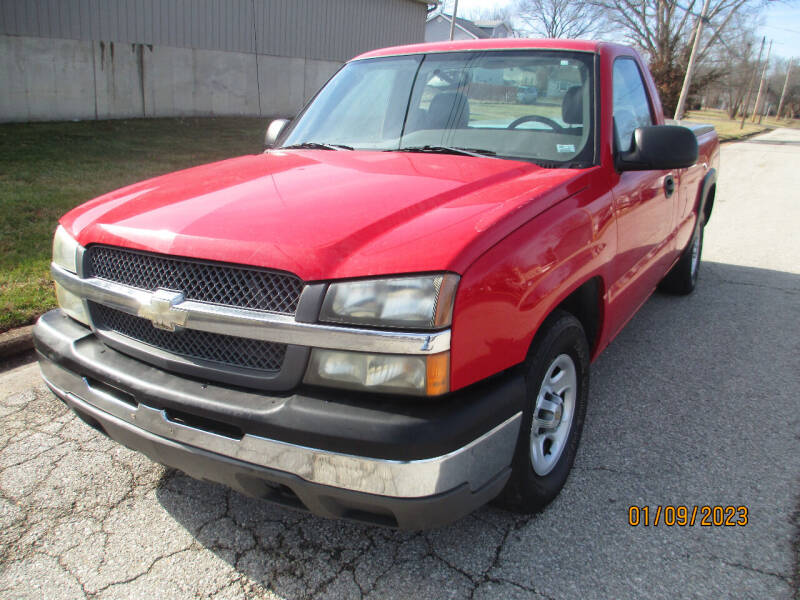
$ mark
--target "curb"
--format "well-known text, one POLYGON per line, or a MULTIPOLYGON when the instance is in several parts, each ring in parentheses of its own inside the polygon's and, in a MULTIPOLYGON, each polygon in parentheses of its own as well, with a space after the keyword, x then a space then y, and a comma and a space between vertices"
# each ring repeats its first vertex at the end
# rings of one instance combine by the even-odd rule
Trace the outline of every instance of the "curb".
POLYGON ((746 134, 742 136, 733 138, 729 138, 722 140, 720 140, 720 144, 733 143, 737 142, 746 141, 753 137, 775 131, 775 128, 768 128, 766 129, 746 134))
POLYGON ((0 359, 6 359, 31 349, 34 347, 32 332, 34 326, 32 325, 10 330, 0 334, 0 359))

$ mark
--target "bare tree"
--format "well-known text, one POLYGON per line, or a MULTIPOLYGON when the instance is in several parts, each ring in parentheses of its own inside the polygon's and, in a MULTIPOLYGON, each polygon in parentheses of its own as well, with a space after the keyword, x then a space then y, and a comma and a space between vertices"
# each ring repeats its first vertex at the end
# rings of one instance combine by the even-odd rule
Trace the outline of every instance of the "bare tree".
POLYGON ((745 98, 748 84, 756 68, 756 60, 760 39, 756 34, 756 25, 742 14, 733 18, 726 34, 705 55, 703 65, 699 68, 692 87, 692 92, 704 97, 708 106, 725 110, 729 118, 735 119, 741 108, 745 98))
POLYGON ((519 21, 524 24, 524 28, 537 35, 549 38, 571 38, 592 37, 603 28, 605 10, 591 3, 572 0, 517 0, 513 9, 519 21))
MULTIPOLYGON (((662 102, 667 113, 674 111, 681 89, 689 53, 694 40, 697 13, 700 9, 701 0, 605 0, 589 0, 595 5, 605 10, 608 18, 625 33, 630 42, 642 49, 649 56, 650 68, 658 85, 662 102)), ((702 64, 705 58, 724 41, 736 17, 746 14, 753 17, 768 0, 711 0, 707 18, 708 24, 704 29, 698 49, 698 63, 702 64)))
POLYGON ((786 118, 796 118, 800 113, 800 70, 797 59, 779 59, 776 66, 769 80, 769 87, 774 96, 774 101, 777 111, 777 105, 783 92, 784 86, 786 87, 786 93, 784 97, 784 104, 782 112, 782 116, 786 118), (789 77, 787 81, 787 70, 789 70, 789 77))
POLYGON ((714 70, 714 75, 708 85, 698 88, 706 98, 709 106, 724 109, 730 119, 735 119, 742 107, 749 82, 756 67, 755 63, 758 44, 754 34, 750 32, 741 36, 741 42, 734 44, 730 44, 730 50, 724 60, 724 68, 719 68, 712 66, 706 66, 698 75, 706 75, 705 80, 710 78, 705 74, 710 69, 714 70))

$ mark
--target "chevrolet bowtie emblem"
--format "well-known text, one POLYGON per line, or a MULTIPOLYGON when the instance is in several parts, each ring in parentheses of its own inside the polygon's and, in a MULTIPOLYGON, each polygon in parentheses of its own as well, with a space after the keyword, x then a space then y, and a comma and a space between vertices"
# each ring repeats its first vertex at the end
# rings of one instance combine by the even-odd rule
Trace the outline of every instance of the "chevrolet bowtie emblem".
POLYGON ((188 318, 188 312, 174 306, 184 301, 184 296, 182 293, 159 288, 152 295, 149 302, 141 304, 138 310, 138 315, 143 318, 150 320, 155 328, 170 331, 175 331, 177 327, 184 326, 188 318))

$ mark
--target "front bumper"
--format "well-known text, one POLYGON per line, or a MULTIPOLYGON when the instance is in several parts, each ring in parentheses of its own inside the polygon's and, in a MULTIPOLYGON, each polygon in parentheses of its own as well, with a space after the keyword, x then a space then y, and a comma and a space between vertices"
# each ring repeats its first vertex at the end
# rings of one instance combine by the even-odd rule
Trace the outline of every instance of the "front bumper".
POLYGON ((33 330, 43 376, 50 388, 84 420, 124 445, 197 478, 223 483, 244 493, 310 511, 321 516, 352 519, 409 529, 420 529, 441 525, 464 515, 493 498, 506 483, 520 425, 524 386, 519 376, 506 377, 436 401, 389 400, 345 392, 313 392, 276 396, 216 385, 176 375, 141 362, 103 345, 92 332, 56 310, 44 315, 33 330))

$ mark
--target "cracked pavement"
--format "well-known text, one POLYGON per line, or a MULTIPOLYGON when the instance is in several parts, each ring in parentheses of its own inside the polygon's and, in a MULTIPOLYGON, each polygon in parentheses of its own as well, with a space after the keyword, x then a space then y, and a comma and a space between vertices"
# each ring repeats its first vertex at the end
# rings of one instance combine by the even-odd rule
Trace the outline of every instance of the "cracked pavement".
POLYGON ((724 146, 716 206, 706 236, 701 279, 696 294, 684 299, 655 294, 593 367, 589 411, 575 469, 560 497, 542 514, 523 518, 488 506, 444 529, 411 534, 315 517, 245 497, 216 484, 197 481, 117 445, 78 420, 42 384, 35 364, 16 366, 0 375, 0 598, 512 598, 800 598, 797 588, 800 515, 800 250, 794 229, 800 221, 800 132, 780 130, 748 142, 724 146), (750 523, 744 527, 629 527, 628 506, 659 505, 747 505, 750 523))

